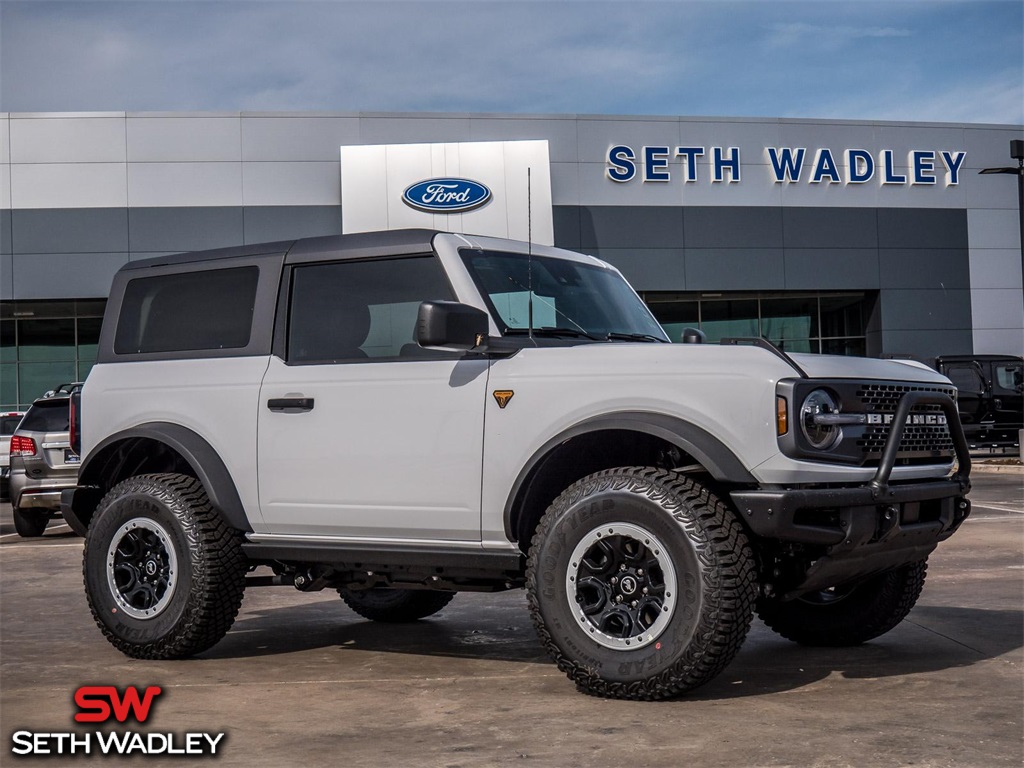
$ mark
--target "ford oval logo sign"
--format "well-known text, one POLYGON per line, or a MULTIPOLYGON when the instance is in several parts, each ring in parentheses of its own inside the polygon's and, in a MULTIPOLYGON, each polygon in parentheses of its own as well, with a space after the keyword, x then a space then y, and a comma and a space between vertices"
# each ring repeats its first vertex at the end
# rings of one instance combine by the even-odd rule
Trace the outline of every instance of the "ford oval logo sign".
POLYGON ((469 211, 485 205, 491 198, 491 192, 487 186, 472 180, 456 178, 434 178, 415 183, 404 190, 402 198, 406 204, 417 210, 434 213, 455 213, 469 211))

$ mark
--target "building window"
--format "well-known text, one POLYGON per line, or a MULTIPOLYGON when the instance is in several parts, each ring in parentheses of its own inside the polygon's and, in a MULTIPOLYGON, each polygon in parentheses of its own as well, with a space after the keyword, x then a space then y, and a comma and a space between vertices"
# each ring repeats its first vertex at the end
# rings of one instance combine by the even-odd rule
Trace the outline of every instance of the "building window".
POLYGON ((696 327, 705 332, 708 342, 715 343, 726 337, 765 337, 786 352, 807 352, 846 355, 867 355, 866 332, 867 322, 874 300, 865 293, 735 293, 677 293, 643 292, 642 297, 673 341, 679 341, 684 327, 696 327))
POLYGON ((104 300, 84 301, 7 301, 0 307, 0 411, 24 410, 38 397, 61 384, 84 380, 95 361, 100 327, 105 304, 104 300))

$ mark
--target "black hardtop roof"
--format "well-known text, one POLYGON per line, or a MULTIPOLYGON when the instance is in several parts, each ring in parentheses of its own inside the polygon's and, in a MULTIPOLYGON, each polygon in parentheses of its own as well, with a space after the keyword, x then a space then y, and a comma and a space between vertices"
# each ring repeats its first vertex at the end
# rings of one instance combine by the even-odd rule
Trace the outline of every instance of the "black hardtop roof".
POLYGON ((283 254, 287 261, 306 260, 321 254, 326 258, 368 258, 376 256, 430 252, 432 239, 439 231, 423 229, 404 229, 387 231, 323 236, 189 252, 134 261, 124 265, 121 270, 136 270, 160 266, 204 262, 251 256, 283 254))

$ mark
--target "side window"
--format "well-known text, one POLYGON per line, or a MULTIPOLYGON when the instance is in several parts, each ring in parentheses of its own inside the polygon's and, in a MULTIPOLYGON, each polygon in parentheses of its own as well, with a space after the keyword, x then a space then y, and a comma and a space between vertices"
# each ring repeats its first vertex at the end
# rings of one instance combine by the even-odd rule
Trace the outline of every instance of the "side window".
POLYGON ((455 300, 440 264, 431 256, 410 258, 313 264, 295 267, 292 278, 288 339, 288 361, 294 363, 354 361, 373 359, 457 358, 457 354, 422 349, 415 343, 415 325, 419 304, 428 300, 455 300))
POLYGON ((128 282, 122 303, 115 336, 114 349, 116 354, 150 353, 243 348, 249 345, 259 271, 256 266, 207 270, 134 279, 128 282))
POLYGON ((1004 390, 1014 392, 1020 392, 1024 381, 1024 368, 1019 364, 997 364, 995 368, 997 385, 1004 390))
POLYGON ((984 391, 984 385, 979 374, 975 368, 969 367, 958 366, 956 367, 950 367, 946 372, 946 374, 961 393, 973 393, 977 394, 984 391))

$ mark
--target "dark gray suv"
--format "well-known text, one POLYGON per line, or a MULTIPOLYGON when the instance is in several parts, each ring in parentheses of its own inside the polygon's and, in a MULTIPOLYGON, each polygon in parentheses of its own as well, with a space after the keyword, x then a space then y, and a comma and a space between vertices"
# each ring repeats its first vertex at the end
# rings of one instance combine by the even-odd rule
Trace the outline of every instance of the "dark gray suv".
POLYGON ((51 517, 60 516, 60 491, 76 486, 80 459, 71 447, 69 440, 69 394, 72 387, 81 385, 63 385, 34 402, 22 419, 15 434, 11 437, 10 452, 10 493, 16 532, 23 537, 37 537, 43 534, 51 517))

